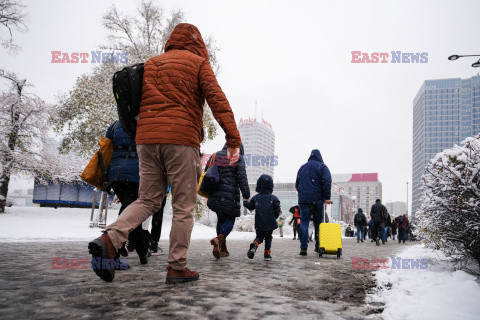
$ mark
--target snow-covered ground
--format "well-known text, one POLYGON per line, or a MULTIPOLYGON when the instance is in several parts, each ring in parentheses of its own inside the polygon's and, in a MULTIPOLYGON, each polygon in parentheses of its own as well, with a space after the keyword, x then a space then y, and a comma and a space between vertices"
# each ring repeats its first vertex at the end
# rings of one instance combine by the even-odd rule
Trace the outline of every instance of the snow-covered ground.
POLYGON ((367 296, 367 303, 381 303, 386 305, 382 315, 383 319, 436 319, 480 319, 480 286, 475 277, 460 270, 454 270, 451 262, 441 252, 428 249, 421 245, 416 245, 395 256, 404 259, 428 259, 428 269, 392 269, 392 260, 389 261, 389 268, 376 271, 377 287, 373 293, 367 296))
MULTIPOLYGON (((91 240, 99 236, 101 228, 89 228, 91 209, 65 208, 56 209, 52 208, 28 207, 8 207, 6 213, 0 215, 0 242, 33 241, 76 241, 91 240)), ((210 239, 216 235, 215 229, 195 222, 192 234, 192 239, 210 239)), ((168 240, 171 227, 171 216, 165 213, 162 228, 161 240, 168 240)), ((252 240, 255 238, 255 234, 251 232, 233 232, 229 235, 229 239, 245 239, 252 240)), ((107 225, 114 222, 118 215, 118 209, 109 209, 107 217, 107 225)))

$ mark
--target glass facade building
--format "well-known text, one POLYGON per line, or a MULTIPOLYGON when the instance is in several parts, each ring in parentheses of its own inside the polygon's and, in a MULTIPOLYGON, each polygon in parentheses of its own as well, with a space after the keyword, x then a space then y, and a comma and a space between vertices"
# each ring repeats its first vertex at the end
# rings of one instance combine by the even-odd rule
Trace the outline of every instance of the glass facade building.
POLYGON ((422 177, 425 172, 425 167, 436 154, 459 143, 467 137, 477 135, 480 131, 480 76, 476 76, 466 79, 457 78, 453 79, 428 80, 423 83, 413 102, 413 127, 412 196, 412 217, 414 218, 415 212, 421 208, 421 195, 422 177))

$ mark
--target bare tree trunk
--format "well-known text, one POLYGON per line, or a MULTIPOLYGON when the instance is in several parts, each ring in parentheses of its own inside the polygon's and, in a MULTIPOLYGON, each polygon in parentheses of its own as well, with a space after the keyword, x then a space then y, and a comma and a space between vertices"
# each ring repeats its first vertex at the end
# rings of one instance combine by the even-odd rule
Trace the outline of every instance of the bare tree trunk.
MULTIPOLYGON (((12 169, 12 162, 13 160, 11 154, 4 154, 3 157, 2 162, 4 165, 0 178, 0 213, 4 213, 5 211, 9 185, 12 169)), ((19 129, 18 125, 14 125, 10 133, 8 143, 8 148, 13 152, 15 149, 17 142, 19 129)), ((17 112, 13 116, 13 123, 17 124, 20 116, 17 112)), ((21 89, 19 89, 19 94, 21 94, 21 89)))
POLYGON ((4 213, 5 211, 6 204, 9 185, 10 179, 10 169, 5 167, 0 177, 0 213, 4 213))

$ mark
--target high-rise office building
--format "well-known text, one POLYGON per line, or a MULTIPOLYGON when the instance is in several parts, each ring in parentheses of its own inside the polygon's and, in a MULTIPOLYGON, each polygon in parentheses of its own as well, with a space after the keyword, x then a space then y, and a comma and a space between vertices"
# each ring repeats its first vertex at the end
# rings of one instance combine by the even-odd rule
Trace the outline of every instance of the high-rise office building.
POLYGON ((259 177, 263 174, 267 174, 274 178, 274 167, 278 164, 278 160, 275 154, 275 134, 270 124, 266 121, 262 119, 261 121, 254 118, 249 118, 247 119, 240 119, 238 126, 245 153, 246 169, 249 183, 256 184, 259 177))
POLYGON ((416 218, 414 213, 421 208, 421 195, 422 177, 425 172, 425 167, 436 154, 459 143, 467 137, 477 135, 480 131, 480 76, 476 76, 466 79, 455 78, 451 79, 428 80, 423 83, 413 102, 413 129, 412 192, 412 219, 416 218))
POLYGON ((367 217, 369 217, 370 209, 377 199, 382 199, 382 183, 378 179, 378 173, 358 173, 356 174, 333 174, 332 177, 333 182, 344 189, 347 194, 355 199, 355 209, 362 208, 367 217))

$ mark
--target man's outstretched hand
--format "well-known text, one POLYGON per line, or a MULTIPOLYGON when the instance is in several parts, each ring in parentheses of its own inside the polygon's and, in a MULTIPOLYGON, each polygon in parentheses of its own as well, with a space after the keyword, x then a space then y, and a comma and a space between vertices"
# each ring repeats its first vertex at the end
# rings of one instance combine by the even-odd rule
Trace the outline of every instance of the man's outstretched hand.
POLYGON ((332 201, 330 200, 326 200, 325 203, 328 204, 332 204, 332 201))
POLYGON ((230 161, 230 165, 232 165, 237 162, 239 158, 240 148, 227 148, 227 159, 231 160, 230 161))

